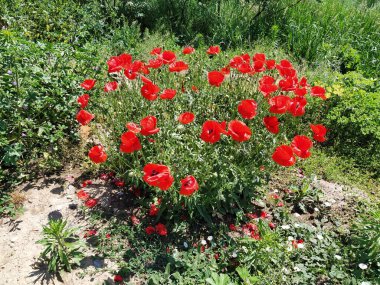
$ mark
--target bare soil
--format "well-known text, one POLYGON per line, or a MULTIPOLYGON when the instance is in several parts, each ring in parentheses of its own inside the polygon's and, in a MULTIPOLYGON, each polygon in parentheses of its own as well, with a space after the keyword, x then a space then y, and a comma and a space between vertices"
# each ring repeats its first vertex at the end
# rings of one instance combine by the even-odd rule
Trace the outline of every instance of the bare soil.
POLYGON ((113 284, 113 276, 107 272, 112 266, 109 261, 100 259, 91 255, 91 251, 86 253, 87 257, 82 262, 81 267, 69 273, 62 273, 58 277, 47 273, 46 266, 42 266, 38 259, 43 247, 35 242, 42 238, 42 227, 47 224, 49 219, 55 219, 60 218, 67 219, 69 227, 81 227, 80 233, 82 234, 86 228, 86 224, 75 209, 70 209, 68 205, 79 203, 75 194, 77 189, 69 183, 80 177, 81 172, 75 169, 68 168, 58 175, 48 177, 22 185, 15 191, 25 195, 24 210, 22 214, 14 220, 9 218, 0 219, 0 285, 13 284, 21 285, 32 284, 65 284, 70 285, 103 284, 106 280, 109 284, 113 284))

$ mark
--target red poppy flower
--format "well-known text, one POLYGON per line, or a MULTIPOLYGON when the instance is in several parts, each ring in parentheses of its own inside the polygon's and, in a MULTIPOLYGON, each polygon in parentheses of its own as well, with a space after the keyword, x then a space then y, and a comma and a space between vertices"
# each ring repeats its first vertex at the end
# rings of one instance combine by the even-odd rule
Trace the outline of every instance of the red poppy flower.
POLYGON ((276 96, 268 100, 271 107, 270 107, 269 111, 276 114, 282 114, 287 112, 290 106, 291 99, 287 96, 281 95, 277 96, 276 96))
POLYGON ((88 104, 89 98, 90 98, 89 94, 84 94, 80 96, 79 96, 77 100, 78 104, 80 104, 80 106, 82 109, 86 107, 88 104))
POLYGON ((157 48, 153 48, 150 53, 152 55, 160 55, 162 51, 162 48, 160 47, 155 47, 157 48))
POLYGON ((279 87, 284 91, 292 91, 296 90, 297 82, 297 78, 290 77, 286 77, 286 78, 279 81, 279 87))
POLYGON ((204 141, 211 144, 215 143, 220 140, 221 133, 228 134, 225 130, 225 124, 210 120, 204 123, 202 127, 202 134, 201 132, 200 138, 204 141))
POLYGON ((191 89, 193 89, 191 90, 197 93, 199 92, 199 90, 196 86, 192 85, 191 89))
POLYGON ((128 67, 132 62, 132 56, 129 54, 120 54, 122 55, 112 57, 107 61, 108 69, 108 73, 112 73, 121 71, 123 69, 128 67))
POLYGON ((99 145, 96 145, 91 148, 88 154, 89 157, 92 162, 97 163, 104 163, 107 159, 107 155, 104 150, 103 146, 99 145))
POLYGON ((256 61, 265 61, 266 59, 266 55, 262 53, 257 53, 253 56, 253 60, 256 61))
POLYGON ((291 100, 290 106, 289 108, 289 112, 294 116, 301 116, 305 114, 305 107, 307 103, 307 102, 306 98, 302 97, 296 97, 292 99, 291 100))
POLYGON ((225 77, 228 77, 230 74, 230 67, 227 66, 227 67, 222 68, 220 71, 225 77))
POLYGON ((95 116, 83 109, 79 111, 76 116, 77 121, 83 126, 88 124, 95 116))
POLYGON ((141 129, 141 134, 145 136, 152 135, 158 133, 160 129, 158 128, 156 128, 157 122, 157 118, 154 116, 147 116, 140 121, 141 129))
POLYGON ((321 99, 325 100, 328 98, 325 95, 326 92, 324 88, 319 86, 315 86, 311 88, 311 95, 316 97, 320 97, 321 99))
POLYGON ((195 52, 195 49, 193 47, 189 46, 188 46, 184 48, 182 52, 184 54, 191 54, 195 52))
POLYGON ((96 80, 91 79, 88 79, 84 80, 82 84, 80 86, 87 90, 91 90, 94 86, 96 82, 96 80))
POLYGON ((263 211, 261 211, 260 216, 260 218, 264 219, 269 217, 269 214, 267 212, 263 211))
POLYGON ((118 275, 115 275, 114 278, 114 282, 123 282, 123 280, 122 276, 118 275))
POLYGON ((96 206, 98 201, 96 200, 98 199, 90 199, 86 201, 84 205, 89 208, 92 208, 96 206))
POLYGON ((145 84, 153 84, 153 83, 150 79, 143 75, 140 75, 140 77, 141 81, 145 84))
POLYGON ((265 126, 268 131, 274 134, 277 134, 279 131, 279 125, 278 118, 274 116, 266 116, 268 117, 264 117, 263 122, 265 126))
POLYGON ((158 58, 154 59, 151 59, 150 58, 148 67, 150 68, 154 68, 155 69, 160 68, 163 64, 163 63, 162 59, 158 58))
POLYGON ((128 79, 133 80, 137 77, 137 73, 139 72, 143 72, 145 74, 149 73, 149 69, 148 71, 147 68, 144 64, 143 62, 137 60, 135 61, 124 69, 124 74, 128 79))
POLYGON ((225 77, 224 74, 218 71, 212 71, 208 73, 208 80, 210 84, 210 85, 218 87, 221 85, 224 80, 225 77))
POLYGON ((255 72, 261 72, 265 71, 265 61, 254 61, 254 63, 253 67, 255 72))
POLYGON ((161 99, 168 99, 170 100, 174 98, 176 94, 177 91, 173 89, 165 89, 161 95, 160 96, 161 99))
POLYGON ((152 204, 150 205, 149 216, 157 216, 158 212, 159 212, 159 208, 157 208, 155 204, 152 204))
POLYGON ((275 79, 271 76, 265 75, 259 80, 259 84, 262 85, 268 85, 273 84, 275 83, 275 79))
POLYGON ((295 95, 300 96, 305 96, 307 94, 307 90, 304 86, 303 88, 297 88, 293 91, 295 95))
POLYGON ((138 74, 136 73, 138 72, 134 72, 130 69, 126 69, 124 70, 124 74, 129 80, 133 80, 136 79, 138 74))
POLYGON ((131 153, 135 151, 141 150, 142 147, 138 138, 135 133, 129 131, 122 134, 121 139, 120 151, 124 153, 131 153))
POLYGON ((300 135, 296 135, 298 136, 295 136, 291 144, 293 151, 298 157, 303 158, 308 158, 311 154, 309 150, 313 145, 312 141, 306 136, 300 135))
POLYGON ((133 225, 139 225, 141 223, 139 219, 135 216, 133 216, 135 215, 131 216, 131 220, 133 225))
POLYGON ((164 165, 154 164, 150 163, 145 166, 143 170, 144 172, 143 180, 148 184, 152 186, 157 187, 164 191, 170 188, 174 180, 173 176, 171 176, 170 171, 168 167, 164 165))
POLYGON ((115 91, 117 88, 117 82, 115 81, 111 81, 113 82, 109 82, 105 85, 103 90, 106 92, 108 92, 115 91))
POLYGON ((250 73, 252 72, 252 68, 250 64, 249 63, 245 63, 245 62, 241 64, 236 68, 236 69, 240 72, 244 74, 250 73))
POLYGON ((237 231, 237 227, 233 224, 230 224, 229 227, 230 230, 233 231, 237 231))
POLYGON ((132 122, 130 122, 126 124, 127 129, 131 132, 135 133, 136 134, 140 132, 141 130, 141 128, 136 124, 132 122))
POLYGON ((196 116, 192 113, 190 112, 186 112, 184 113, 183 113, 178 117, 178 121, 183 124, 188 124, 194 121, 195 117, 196 116))
POLYGON ((275 80, 273 77, 269 76, 263 76, 259 81, 259 89, 263 94, 266 97, 277 90, 278 88, 276 84, 275 85, 275 80))
POLYGON ((264 96, 267 97, 272 93, 278 90, 278 86, 274 84, 266 84, 264 85, 259 85, 259 89, 264 96))
POLYGON ((293 67, 291 63, 287 60, 281 60, 279 65, 278 63, 276 66, 276 67, 282 77, 295 77, 296 75, 296 71, 293 67))
POLYGON ((169 66, 169 71, 172 72, 180 72, 187 71, 189 67, 187 66, 189 65, 182 61, 178 61, 171 63, 169 66))
POLYGON ((242 58, 244 62, 249 63, 250 63, 251 59, 250 55, 247 53, 242 55, 241 54, 241 58, 242 58))
POLYGON ((284 68, 291 68, 293 67, 291 62, 287 60, 281 60, 280 62, 280 66, 284 68))
POLYGON ((105 85, 104 90, 106 92, 110 92, 116 90, 118 87, 118 83, 115 81, 111 82, 110 82, 105 85))
POLYGON ((167 229, 165 225, 160 223, 156 225, 155 229, 157 233, 161 236, 166 236, 167 234, 167 229))
POLYGON ((81 190, 76 193, 76 194, 78 198, 78 199, 83 200, 85 201, 89 199, 90 197, 89 193, 88 193, 82 189, 81 190))
POLYGON ((199 189, 199 186, 196 179, 192 176, 190 175, 181 180, 181 188, 179 194, 185 196, 189 196, 199 189))
POLYGON ((141 88, 141 92, 142 96, 148 100, 152 101, 157 99, 160 88, 156 85, 152 83, 146 83, 148 84, 144 84, 141 88))
POLYGON ((89 230, 85 233, 83 237, 86 238, 93 236, 95 236, 97 233, 97 231, 93 229, 89 230))
POLYGON ((92 184, 92 180, 86 180, 82 182, 82 187, 85 187, 92 184))
POLYGON ((207 51, 206 50, 207 54, 211 55, 215 55, 220 53, 220 47, 218 46, 210 46, 208 50, 207 51))
POLYGON ((116 178, 112 181, 113 183, 116 187, 124 187, 125 185, 125 183, 122 179, 116 178))
POLYGON ((233 140, 240 142, 246 141, 250 139, 252 133, 250 129, 245 123, 238 120, 232 120, 228 125, 228 135, 230 135, 231 136, 233 140))
POLYGON ((173 63, 176 59, 176 54, 172 51, 164 51, 160 56, 160 57, 163 61, 164 64, 169 64, 173 63))
POLYGON ((246 119, 253 119, 256 115, 257 108, 257 104, 255 100, 251 99, 246 99, 248 100, 242 100, 238 106, 238 111, 243 118, 246 119))
POLYGON ((299 86, 302 87, 308 87, 309 85, 307 82, 307 78, 306 77, 302 77, 300 81, 299 82, 299 86))
POLYGON ((269 71, 270 70, 274 69, 276 64, 275 60, 266 60, 266 67, 269 71))
POLYGON ((149 235, 150 235, 156 232, 155 228, 152 226, 148 226, 147 228, 146 226, 145 232, 149 235))
POLYGON ((229 66, 232 68, 238 68, 238 66, 245 62, 245 61, 242 56, 236 56, 230 60, 229 66))
POLYGON ((317 142, 322 142, 326 141, 326 137, 325 136, 327 132, 327 131, 326 127, 321 124, 317 124, 317 125, 310 124, 310 127, 312 131, 314 134, 313 136, 314 140, 319 141, 317 142))
POLYGON ((246 216, 250 219, 258 219, 258 215, 253 213, 247 213, 246 216))
POLYGON ((286 145, 282 145, 278 147, 277 147, 274 152, 272 156, 272 158, 277 164, 288 167, 294 165, 296 161, 295 157, 294 156, 293 151, 291 147, 286 145))

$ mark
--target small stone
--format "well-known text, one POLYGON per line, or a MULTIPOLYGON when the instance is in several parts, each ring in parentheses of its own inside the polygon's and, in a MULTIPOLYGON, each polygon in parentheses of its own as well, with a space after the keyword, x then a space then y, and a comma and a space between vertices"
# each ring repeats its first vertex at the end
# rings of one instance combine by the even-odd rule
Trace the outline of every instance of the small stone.
POLYGON ((103 261, 98 259, 94 259, 93 262, 94 267, 97 268, 102 268, 103 266, 103 261))
POLYGON ((76 190, 76 189, 73 185, 69 185, 67 189, 68 191, 75 192, 76 190))
POLYGON ((77 209, 78 205, 74 203, 70 204, 69 205, 69 209, 73 210, 77 209))

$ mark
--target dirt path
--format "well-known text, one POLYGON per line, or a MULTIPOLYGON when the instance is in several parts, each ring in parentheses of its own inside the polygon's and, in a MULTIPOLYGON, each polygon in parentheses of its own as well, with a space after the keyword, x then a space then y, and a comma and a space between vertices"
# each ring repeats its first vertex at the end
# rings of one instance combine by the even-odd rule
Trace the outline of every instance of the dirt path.
POLYGON ((102 271, 104 270, 92 263, 99 264, 96 260, 89 258, 81 269, 62 275, 60 280, 55 277, 48 274, 46 270, 35 265, 42 248, 36 241, 42 238, 42 226, 47 224, 49 219, 63 218, 68 220, 69 226, 78 226, 79 219, 75 217, 78 211, 69 209, 69 205, 78 201, 75 194, 76 188, 69 183, 81 175, 79 171, 71 169, 67 169, 58 176, 55 176, 28 183, 19 188, 19 191, 26 196, 26 201, 24 204, 24 213, 14 221, 6 218, 0 220, 0 285, 13 284, 21 285, 28 284, 69 284, 67 285, 102 284, 106 280, 112 282, 111 274, 102 271), (86 273, 86 277, 80 278, 83 273, 86 273))

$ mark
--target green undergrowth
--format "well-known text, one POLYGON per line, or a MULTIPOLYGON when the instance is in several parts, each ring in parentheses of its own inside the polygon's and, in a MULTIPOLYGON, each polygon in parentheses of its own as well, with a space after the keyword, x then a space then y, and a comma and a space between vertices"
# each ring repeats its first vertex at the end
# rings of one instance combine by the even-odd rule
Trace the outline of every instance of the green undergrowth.
MULTIPOLYGON (((380 252, 377 245, 378 233, 378 206, 370 201, 364 201, 355 205, 350 218, 342 224, 338 217, 341 213, 336 213, 319 200, 322 193, 308 184, 311 180, 306 176, 300 185, 285 179, 277 189, 291 189, 299 194, 285 195, 279 191, 285 205, 279 208, 271 201, 264 186, 261 198, 265 205, 266 218, 252 219, 242 213, 235 216, 214 216, 212 224, 206 225, 201 221, 189 220, 179 217, 175 223, 166 224, 168 231, 167 236, 147 235, 144 228, 156 219, 146 214, 148 205, 140 204, 141 200, 128 191, 118 188, 111 191, 107 190, 108 201, 113 207, 100 207, 90 211, 83 209, 83 213, 89 220, 88 230, 97 230, 96 234, 87 239, 88 245, 92 247, 98 257, 109 259, 116 263, 118 270, 111 273, 122 275, 127 284, 264 284, 339 284, 356 285, 366 281, 377 285, 379 269, 377 262, 380 252), (239 229, 248 223, 254 224, 260 234, 260 239, 243 236, 240 231, 231 230, 229 225, 233 224, 239 229), (134 225, 131 221, 132 215, 138 217, 140 223, 134 225), (275 223, 275 229, 270 229, 269 222, 275 223), (119 208, 123 202, 128 204, 127 208, 119 208), (305 208, 297 208, 293 206, 303 204, 305 208), (309 215, 315 217, 308 220, 309 215)), ((259 213, 264 209, 257 208, 255 213, 259 213)))
POLYGON ((354 160, 349 158, 336 155, 333 150, 326 148, 319 148, 314 150, 313 154, 309 160, 304 161, 301 167, 308 176, 314 174, 318 177, 331 182, 336 182, 339 184, 350 186, 361 189, 378 197, 380 189, 380 182, 379 178, 374 178, 374 173, 361 168, 356 165, 354 160))

